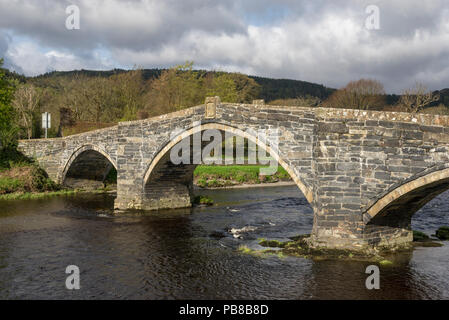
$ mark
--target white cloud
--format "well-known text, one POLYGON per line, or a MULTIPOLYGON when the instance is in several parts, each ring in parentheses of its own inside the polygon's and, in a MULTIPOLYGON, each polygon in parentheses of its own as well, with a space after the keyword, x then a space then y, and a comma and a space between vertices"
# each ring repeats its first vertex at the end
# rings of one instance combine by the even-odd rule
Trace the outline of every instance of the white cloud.
POLYGON ((84 59, 73 54, 52 49, 53 50, 42 51, 42 48, 31 41, 22 41, 18 43, 10 43, 6 56, 8 62, 12 65, 12 69, 19 71, 24 70, 27 75, 33 76, 56 70, 61 71, 66 71, 85 68, 100 69, 106 70, 114 67, 114 63, 96 52, 90 57, 84 59))

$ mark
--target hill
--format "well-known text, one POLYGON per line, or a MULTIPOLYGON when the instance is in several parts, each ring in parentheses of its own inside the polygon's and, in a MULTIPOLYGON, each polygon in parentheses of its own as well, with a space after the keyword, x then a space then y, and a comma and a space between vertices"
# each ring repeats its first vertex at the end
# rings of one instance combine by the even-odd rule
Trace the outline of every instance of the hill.
MULTIPOLYGON (((280 99, 292 99, 300 97, 312 96, 324 100, 330 96, 336 89, 327 87, 323 85, 305 81, 288 79, 278 79, 254 76, 249 75, 248 77, 253 79, 261 86, 260 95, 260 99, 264 99, 267 102, 280 99)), ((113 75, 129 72, 128 70, 118 69, 104 71, 90 70, 55 71, 34 77, 32 78, 36 80, 43 79, 48 79, 60 77, 66 77, 71 78, 80 75, 91 77, 109 77, 113 75)), ((143 80, 147 80, 159 77, 165 69, 158 69, 142 69, 143 80)), ((441 103, 449 107, 449 88, 444 89, 433 92, 440 95, 440 100, 432 105, 437 105, 441 103)), ((389 94, 385 96, 387 105, 395 105, 399 100, 401 95, 393 94, 389 94)), ((21 82, 25 81, 26 77, 14 73, 10 73, 13 77, 18 78, 21 82)), ((200 70, 199 72, 205 74, 215 74, 219 72, 200 70)))
MULTIPOLYGON (((323 100, 335 91, 335 89, 326 87, 322 85, 304 81, 287 79, 276 79, 253 76, 247 76, 253 79, 261 86, 260 94, 260 98, 268 102, 279 99, 286 99, 310 96, 317 97, 323 100)), ((38 81, 41 79, 48 79, 60 77, 67 77, 69 78, 81 75, 89 77, 110 77, 110 76, 127 72, 127 70, 119 69, 114 69, 106 71, 86 70, 60 71, 55 71, 34 77, 32 78, 38 81)), ((167 69, 143 69, 142 72, 143 78, 146 80, 159 77, 162 72, 167 69)), ((219 72, 199 70, 200 73, 205 74, 213 74, 222 73, 224 72, 219 72)))

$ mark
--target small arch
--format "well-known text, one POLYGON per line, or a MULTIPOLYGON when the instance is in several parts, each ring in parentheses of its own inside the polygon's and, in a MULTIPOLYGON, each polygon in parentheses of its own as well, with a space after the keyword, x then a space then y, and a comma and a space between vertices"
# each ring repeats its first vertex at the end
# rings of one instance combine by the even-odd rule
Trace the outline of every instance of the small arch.
POLYGON ((386 218, 396 224, 402 220, 409 219, 417 211, 428 202, 438 195, 449 189, 449 168, 438 170, 408 182, 396 188, 381 198, 364 213, 364 220, 366 224, 372 223, 376 223, 386 218), (405 211, 402 213, 397 211, 405 211))
POLYGON ((64 184, 73 166, 83 158, 89 156, 94 158, 91 169, 94 171, 94 169, 98 169, 98 165, 99 163, 105 167, 103 169, 100 165, 100 170, 104 169, 102 174, 105 178, 107 174, 113 167, 117 170, 117 165, 115 160, 105 151, 101 148, 94 145, 84 145, 74 151, 65 165, 58 180, 63 184, 64 184))
POLYGON ((309 203, 313 203, 313 193, 299 178, 291 167, 282 159, 279 156, 272 148, 268 146, 252 135, 237 128, 218 123, 210 122, 199 126, 193 127, 180 133, 176 138, 172 139, 161 149, 158 152, 149 165, 143 180, 143 184, 142 188, 144 189, 154 169, 158 164, 159 162, 173 147, 184 139, 193 135, 200 127, 200 131, 212 129, 223 131, 226 131, 249 140, 253 142, 270 154, 288 173, 299 188, 309 203))

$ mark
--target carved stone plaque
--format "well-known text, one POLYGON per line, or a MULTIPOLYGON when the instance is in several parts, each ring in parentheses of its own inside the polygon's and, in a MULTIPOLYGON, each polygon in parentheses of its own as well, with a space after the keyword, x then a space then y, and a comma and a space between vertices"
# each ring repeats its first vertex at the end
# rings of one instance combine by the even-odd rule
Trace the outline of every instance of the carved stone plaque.
POLYGON ((205 103, 205 118, 208 119, 212 119, 216 117, 216 109, 217 105, 220 103, 220 98, 218 97, 207 97, 205 103))

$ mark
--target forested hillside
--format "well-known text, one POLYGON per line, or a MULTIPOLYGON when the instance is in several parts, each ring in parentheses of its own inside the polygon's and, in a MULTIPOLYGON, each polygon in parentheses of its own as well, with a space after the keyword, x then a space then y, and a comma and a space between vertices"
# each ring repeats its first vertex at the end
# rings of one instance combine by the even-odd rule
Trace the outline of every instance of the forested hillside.
POLYGON ((192 61, 169 69, 140 69, 126 70, 116 69, 107 71, 77 70, 64 72, 58 71, 52 72, 35 77, 27 77, 3 69, 4 76, 14 84, 14 96, 11 103, 14 110, 15 121, 12 125, 19 138, 35 138, 42 137, 41 120, 41 112, 50 112, 52 116, 52 126, 49 133, 50 137, 73 134, 114 125, 118 122, 141 119, 171 112, 203 103, 206 96, 219 96, 223 102, 250 103, 256 99, 264 99, 267 104, 312 107, 323 106, 337 108, 353 108, 392 111, 423 112, 439 114, 449 114, 449 89, 444 89, 433 93, 422 87, 402 95, 390 95, 386 94, 381 83, 371 79, 362 79, 350 82, 347 86, 338 90, 321 85, 303 81, 283 79, 272 79, 241 74, 214 71, 194 70, 192 61))
MULTIPOLYGON (((304 81, 287 79, 276 79, 253 76, 247 76, 250 78, 255 80, 260 87, 260 93, 258 98, 263 99, 267 102, 280 99, 292 99, 300 97, 310 96, 317 97, 323 100, 330 96, 335 90, 322 85, 304 81)), ((41 79, 48 79, 60 77, 76 77, 80 76, 95 77, 102 77, 106 78, 115 75, 127 72, 127 70, 117 69, 105 71, 82 70, 66 71, 55 71, 33 78, 39 81, 41 79)), ((144 80, 148 80, 159 77, 163 71, 168 69, 141 69, 144 80)), ((195 70, 200 74, 204 75, 209 74, 222 74, 223 72, 208 71, 202 70, 195 70)))

